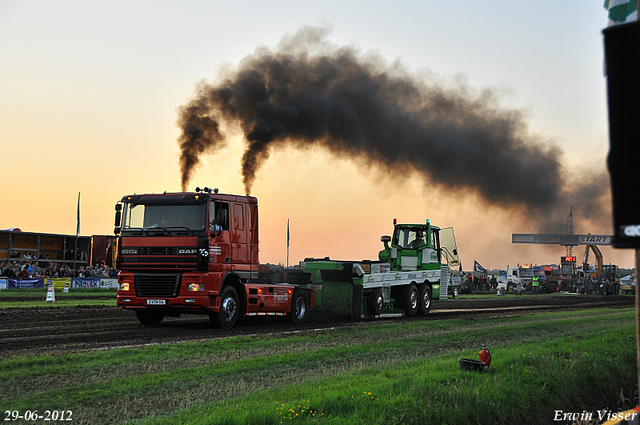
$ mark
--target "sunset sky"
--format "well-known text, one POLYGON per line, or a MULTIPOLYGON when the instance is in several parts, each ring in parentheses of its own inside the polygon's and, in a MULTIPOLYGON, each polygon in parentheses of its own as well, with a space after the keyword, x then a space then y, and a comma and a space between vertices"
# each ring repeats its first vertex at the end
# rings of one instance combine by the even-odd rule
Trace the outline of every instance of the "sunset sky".
MULTIPOLYGON (((194 97, 197 82, 215 83, 222 70, 233 69, 258 49, 277 49, 284 37, 291 37, 306 26, 325 28, 329 44, 353 48, 364 57, 378 55, 388 68, 397 63, 417 79, 426 78, 466 87, 478 93, 490 88, 501 108, 520 111, 531 139, 544 146, 553 146, 569 180, 579 184, 586 172, 603 172, 608 148, 608 128, 602 33, 608 18, 601 1, 587 2, 577 0, 524 2, 500 0, 446 2, 438 1, 211 1, 0 1, 0 142, 3 148, 1 174, 3 183, 0 228, 20 227, 23 231, 75 234, 77 195, 81 192, 81 234, 112 234, 115 203, 125 194, 181 190, 178 109, 194 97)), ((300 150, 290 146, 270 153, 250 191, 260 204, 261 262, 285 263, 287 218, 291 223, 290 264, 310 256, 349 260, 375 259, 382 246, 379 236, 392 233, 392 221, 423 223, 427 218, 440 227, 454 226, 462 264, 469 271, 475 260, 487 268, 501 268, 518 263, 557 264, 565 247, 511 244, 511 233, 535 233, 539 226, 522 215, 521 206, 491 206, 472 192, 450 191, 411 171, 382 169, 359 158, 329 153, 319 145, 300 150)), ((189 186, 216 187, 223 193, 245 194, 240 165, 245 146, 241 133, 229 131, 226 149, 203 155, 189 186)), ((593 217, 591 221, 574 220, 574 233, 612 234, 611 221, 593 217)), ((605 262, 633 268, 633 251, 602 248, 605 262)), ((506 164, 489 161, 481 166, 488 174, 506 164)), ((585 247, 575 247, 573 252, 581 261, 585 247)))

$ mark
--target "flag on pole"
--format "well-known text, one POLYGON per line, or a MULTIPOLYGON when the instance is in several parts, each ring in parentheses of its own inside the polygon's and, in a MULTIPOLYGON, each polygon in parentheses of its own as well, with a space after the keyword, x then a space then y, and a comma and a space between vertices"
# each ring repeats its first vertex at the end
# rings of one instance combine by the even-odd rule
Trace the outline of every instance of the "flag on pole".
POLYGON ((80 191, 78 195, 77 210, 77 228, 76 237, 79 236, 80 232, 80 191))
POLYGON ((624 23, 636 21, 637 19, 638 0, 605 0, 604 7, 609 12, 608 17, 608 26, 611 26, 624 23))
POLYGON ((290 235, 290 221, 288 218, 287 225, 287 255, 286 264, 288 268, 289 266, 289 253, 290 235))
POLYGON ((485 273, 488 271, 476 261, 474 259, 474 271, 477 272, 485 273))

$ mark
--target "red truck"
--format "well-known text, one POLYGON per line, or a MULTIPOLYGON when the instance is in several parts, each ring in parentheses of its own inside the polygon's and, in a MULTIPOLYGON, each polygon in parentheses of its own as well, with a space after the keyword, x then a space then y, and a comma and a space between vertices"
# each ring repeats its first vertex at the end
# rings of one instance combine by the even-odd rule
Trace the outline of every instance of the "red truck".
POLYGON ((132 195, 124 196, 116 206, 114 234, 118 237, 118 265, 119 269, 117 303, 120 308, 134 310, 142 325, 157 325, 166 317, 178 317, 182 314, 208 314, 213 325, 231 329, 240 316, 284 316, 296 323, 304 323, 315 303, 315 289, 281 282, 270 273, 270 267, 258 264, 258 205, 256 197, 220 194, 217 189, 206 188, 194 192, 132 195))

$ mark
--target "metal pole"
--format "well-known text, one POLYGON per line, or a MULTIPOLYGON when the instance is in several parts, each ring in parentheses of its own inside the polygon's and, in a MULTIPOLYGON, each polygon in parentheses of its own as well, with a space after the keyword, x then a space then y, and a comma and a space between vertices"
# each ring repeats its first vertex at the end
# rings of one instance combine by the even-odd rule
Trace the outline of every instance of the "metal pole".
POLYGON ((77 274, 77 269, 78 247, 78 240, 80 229, 80 191, 78 195, 77 212, 77 225, 75 241, 74 254, 74 276, 72 277, 79 277, 77 274))
POLYGON ((77 266, 78 248, 78 236, 76 236, 75 239, 74 258, 74 276, 72 277, 80 277, 76 275, 77 271, 77 266))
MULTIPOLYGON (((638 368, 638 387, 640 390, 640 292, 638 286, 638 270, 640 270, 640 248, 636 248, 636 312, 636 351, 637 349, 636 358, 636 364, 638 368)), ((640 0, 637 1, 640 2, 640 0)))
MULTIPOLYGON (((636 248, 635 253, 635 270, 636 278, 635 295, 636 317, 636 337, 637 359, 637 367, 639 390, 640 388, 640 292, 638 286, 638 272, 640 269, 640 248, 636 248)), ((640 12, 640 0, 637 1, 636 21, 640 21, 640 16, 638 15, 640 12)))

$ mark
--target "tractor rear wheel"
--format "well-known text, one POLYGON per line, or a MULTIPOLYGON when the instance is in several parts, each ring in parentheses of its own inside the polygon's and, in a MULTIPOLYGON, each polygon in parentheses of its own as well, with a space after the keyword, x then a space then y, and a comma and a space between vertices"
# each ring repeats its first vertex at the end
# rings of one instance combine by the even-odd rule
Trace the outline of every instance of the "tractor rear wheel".
POLYGON ((412 283, 406 287, 404 291, 402 303, 402 307, 405 312, 405 315, 410 316, 415 316, 419 309, 420 301, 419 303, 420 297, 419 292, 415 284, 412 283))
POLYGON ((419 314, 425 315, 429 313, 431 305, 432 297, 431 287, 426 284, 422 284, 424 285, 420 285, 419 292, 419 314))

